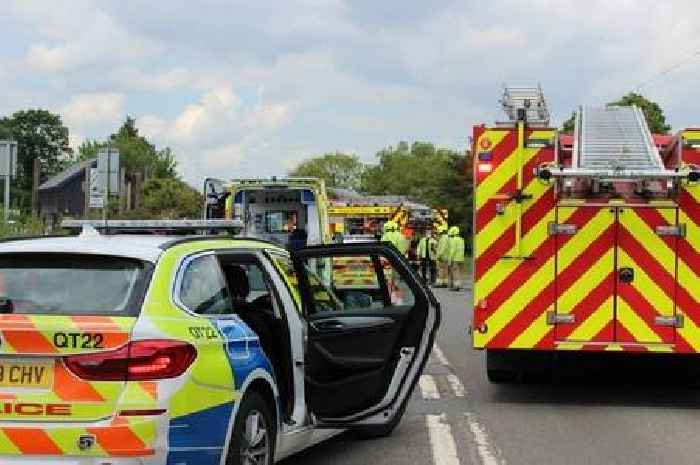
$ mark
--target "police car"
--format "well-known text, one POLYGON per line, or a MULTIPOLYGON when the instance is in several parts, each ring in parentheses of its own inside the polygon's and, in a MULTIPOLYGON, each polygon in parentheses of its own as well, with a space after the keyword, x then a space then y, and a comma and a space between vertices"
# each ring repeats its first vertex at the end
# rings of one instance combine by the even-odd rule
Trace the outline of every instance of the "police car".
POLYGON ((171 235, 102 234, 88 228, 80 235, 3 241, 0 245, 0 464, 145 465, 270 464, 349 428, 369 437, 390 434, 402 417, 408 398, 429 355, 440 317, 438 303, 391 247, 378 243, 310 247, 290 253, 275 244, 226 236, 175 237, 171 235), (374 278, 361 288, 341 289, 333 284, 333 260, 359 256, 374 263, 374 278))

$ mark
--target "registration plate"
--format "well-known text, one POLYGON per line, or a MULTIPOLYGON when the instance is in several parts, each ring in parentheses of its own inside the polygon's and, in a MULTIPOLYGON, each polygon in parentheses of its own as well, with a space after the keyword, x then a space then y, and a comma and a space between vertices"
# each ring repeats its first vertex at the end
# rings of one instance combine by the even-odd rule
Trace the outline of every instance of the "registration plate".
POLYGON ((53 382, 53 363, 49 362, 36 362, 0 361, 0 387, 9 388, 20 388, 51 389, 53 382))

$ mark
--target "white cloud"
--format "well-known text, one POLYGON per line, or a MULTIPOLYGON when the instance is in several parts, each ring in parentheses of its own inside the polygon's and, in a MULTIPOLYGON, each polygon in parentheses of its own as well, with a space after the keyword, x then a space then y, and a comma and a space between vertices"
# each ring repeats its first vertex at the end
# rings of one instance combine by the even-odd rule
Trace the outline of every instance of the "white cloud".
POLYGON ((160 50, 160 46, 154 41, 134 33, 125 26, 116 21, 114 17, 98 7, 96 3, 83 0, 72 2, 70 8, 65 5, 52 9, 44 2, 33 0, 14 0, 7 6, 23 23, 33 26, 39 31, 40 40, 30 45, 26 57, 26 63, 30 68, 50 72, 62 71, 81 66, 125 62, 153 55, 160 50))
POLYGON ((264 144, 267 137, 291 117, 291 108, 281 102, 269 103, 262 101, 247 105, 242 100, 230 87, 218 87, 204 92, 196 103, 186 105, 178 115, 169 121, 153 114, 144 115, 137 118, 137 123, 142 133, 159 143, 173 148, 186 178, 198 185, 198 179, 218 175, 231 176, 237 172, 236 167, 246 157, 254 156, 254 150, 264 144))
POLYGON ((65 122, 70 126, 81 127, 104 123, 118 123, 124 115, 124 95, 116 93, 86 93, 73 96, 61 110, 65 122))

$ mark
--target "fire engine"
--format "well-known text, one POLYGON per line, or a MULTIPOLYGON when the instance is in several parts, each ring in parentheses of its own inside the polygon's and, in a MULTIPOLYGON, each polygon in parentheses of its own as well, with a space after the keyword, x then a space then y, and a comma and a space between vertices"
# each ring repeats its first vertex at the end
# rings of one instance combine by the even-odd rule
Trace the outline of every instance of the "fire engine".
POLYGON ((472 335, 474 348, 486 350, 487 377, 493 382, 510 382, 533 368, 549 367, 560 351, 601 351, 688 354, 700 351, 700 306, 695 290, 700 289, 700 129, 684 129, 673 136, 651 135, 642 110, 633 106, 580 107, 576 113, 574 135, 559 134, 549 123, 549 112, 541 87, 505 88, 501 103, 507 117, 491 126, 477 125, 473 130, 474 182, 474 297, 472 335))

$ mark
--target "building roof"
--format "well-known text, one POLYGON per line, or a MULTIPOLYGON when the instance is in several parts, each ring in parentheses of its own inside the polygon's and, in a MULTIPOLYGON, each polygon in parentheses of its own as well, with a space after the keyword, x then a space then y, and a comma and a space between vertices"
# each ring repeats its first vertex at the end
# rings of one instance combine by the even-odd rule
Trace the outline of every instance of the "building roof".
POLYGON ((59 188, 74 178, 80 175, 85 168, 89 166, 92 167, 96 164, 96 158, 75 163, 63 171, 51 177, 39 186, 40 191, 50 190, 59 188))

